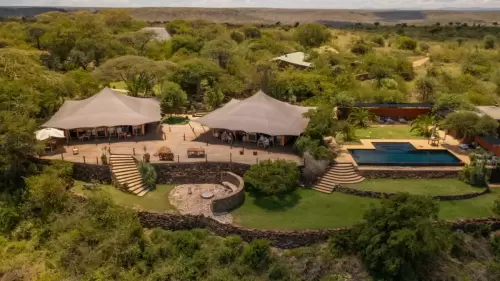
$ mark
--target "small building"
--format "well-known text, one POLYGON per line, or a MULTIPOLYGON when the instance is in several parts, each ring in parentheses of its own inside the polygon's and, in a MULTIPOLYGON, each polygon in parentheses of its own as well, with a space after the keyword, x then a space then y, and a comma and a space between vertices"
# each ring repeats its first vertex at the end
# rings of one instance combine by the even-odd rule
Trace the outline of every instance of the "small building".
POLYGON ((159 103, 155 98, 140 98, 132 97, 116 92, 106 86, 101 92, 87 99, 75 101, 65 101, 63 105, 49 121, 42 125, 42 127, 58 128, 64 130, 67 139, 78 139, 82 140, 87 139, 109 137, 127 138, 130 136, 145 135, 148 124, 151 130, 156 130, 156 123, 161 120, 161 111, 159 103))
POLYGON ((307 55, 303 52, 296 52, 292 53, 286 54, 285 55, 272 59, 272 61, 277 61, 280 67, 295 66, 293 67, 308 69, 306 68, 311 68, 313 67, 311 63, 306 61, 307 57, 307 55))
MULTIPOLYGON (((376 116, 381 117, 389 117, 395 120, 402 118, 408 120, 412 120, 417 118, 422 115, 426 115, 430 113, 433 107, 433 103, 355 103, 353 107, 356 108, 363 108, 369 111, 376 116)), ((350 108, 342 109, 339 118, 346 118, 349 114, 350 108)))
POLYGON ((146 27, 140 30, 143 31, 150 31, 154 32, 156 36, 155 37, 154 39, 158 41, 167 41, 171 39, 171 35, 169 33, 165 28, 161 27, 146 27))

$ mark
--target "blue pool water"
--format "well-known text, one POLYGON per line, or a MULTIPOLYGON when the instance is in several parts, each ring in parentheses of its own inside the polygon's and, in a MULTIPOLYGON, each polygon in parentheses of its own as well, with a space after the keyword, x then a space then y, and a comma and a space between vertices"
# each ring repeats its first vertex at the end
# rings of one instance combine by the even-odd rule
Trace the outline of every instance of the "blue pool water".
POLYGON ((460 160, 452 154, 446 150, 418 150, 410 143, 396 143, 374 142, 375 149, 349 149, 350 154, 353 156, 358 165, 388 165, 411 166, 456 166, 461 165, 460 160))

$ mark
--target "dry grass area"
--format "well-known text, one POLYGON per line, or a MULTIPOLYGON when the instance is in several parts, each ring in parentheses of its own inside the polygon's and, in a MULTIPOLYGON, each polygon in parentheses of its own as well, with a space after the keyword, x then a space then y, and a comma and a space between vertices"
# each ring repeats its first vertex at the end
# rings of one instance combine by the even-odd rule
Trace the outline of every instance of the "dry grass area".
POLYGON ((443 23, 451 21, 456 22, 458 21, 463 22, 489 23, 496 21, 500 18, 500 11, 417 11, 347 10, 321 9, 285 9, 263 8, 171 8, 164 7, 160 8, 131 8, 132 13, 136 18, 151 21, 169 21, 173 19, 203 19, 217 22, 240 23, 263 23, 270 24, 278 22, 285 24, 292 24, 296 22, 321 22, 327 24, 339 26, 347 23, 358 22, 373 22, 377 21, 382 23, 391 24, 402 22, 413 24, 426 24, 439 22, 443 23))

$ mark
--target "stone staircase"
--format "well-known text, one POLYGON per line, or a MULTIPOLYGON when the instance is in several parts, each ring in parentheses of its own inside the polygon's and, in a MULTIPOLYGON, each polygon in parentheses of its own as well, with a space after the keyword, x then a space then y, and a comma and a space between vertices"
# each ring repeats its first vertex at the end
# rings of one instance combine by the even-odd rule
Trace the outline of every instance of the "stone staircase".
POLYGON ((138 196, 143 196, 150 190, 144 184, 136 163, 132 155, 112 154, 109 159, 109 162, 111 166, 111 170, 115 181, 125 189, 134 194, 138 196))
POLYGON ((352 184, 361 182, 365 179, 356 172, 352 163, 334 163, 326 172, 317 182, 313 189, 321 192, 328 193, 332 193, 334 189, 336 184, 352 184))

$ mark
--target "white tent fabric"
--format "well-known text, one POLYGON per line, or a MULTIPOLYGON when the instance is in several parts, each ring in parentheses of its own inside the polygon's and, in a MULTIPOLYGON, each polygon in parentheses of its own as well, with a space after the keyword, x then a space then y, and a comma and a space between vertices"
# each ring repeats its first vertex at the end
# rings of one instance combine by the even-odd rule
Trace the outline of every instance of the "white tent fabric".
POLYGON ((157 122, 161 119, 161 111, 158 100, 151 98, 137 98, 118 93, 106 87, 99 93, 87 99, 78 101, 65 101, 63 105, 53 117, 49 121, 42 125, 42 127, 48 127, 64 129, 87 128, 91 128, 105 126, 109 127, 127 125, 140 125, 148 123, 157 122))
POLYGON ((193 121, 211 128, 217 128, 242 131, 254 133, 262 133, 270 135, 285 135, 298 136, 303 132, 309 120, 303 117, 303 113, 307 112, 312 107, 305 107, 297 106, 282 102, 268 96, 264 92, 260 91, 258 93, 247 99, 241 101, 233 99, 224 106, 204 116, 193 121))
POLYGON ((65 138, 64 132, 60 130, 53 128, 45 128, 35 132, 36 138, 38 140, 45 140, 51 138, 65 138))

